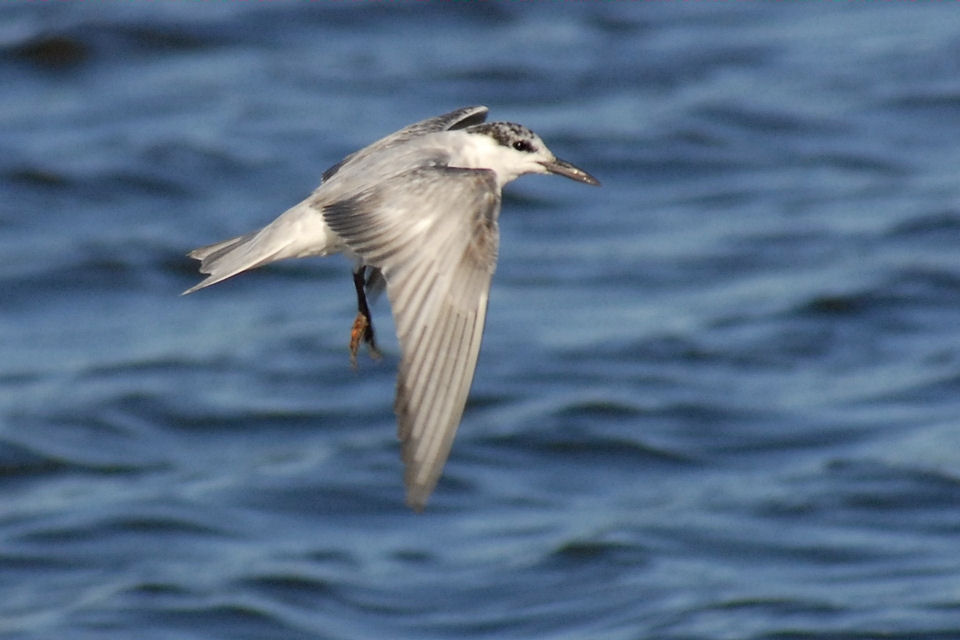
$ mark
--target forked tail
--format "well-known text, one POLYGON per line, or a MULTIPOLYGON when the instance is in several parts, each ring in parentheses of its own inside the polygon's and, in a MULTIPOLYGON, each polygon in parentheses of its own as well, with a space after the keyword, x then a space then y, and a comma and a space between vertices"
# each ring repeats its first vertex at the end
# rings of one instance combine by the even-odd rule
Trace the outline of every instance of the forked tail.
POLYGON ((336 240, 327 227, 320 212, 314 209, 305 201, 287 211, 261 230, 193 250, 187 256, 201 261, 199 271, 209 276, 196 285, 184 291, 185 295, 214 284, 245 271, 282 259, 315 255, 324 255, 339 250, 336 240))
POLYGON ((270 256, 254 250, 252 246, 259 231, 195 249, 187 254, 191 258, 202 261, 199 267, 200 273, 209 275, 202 281, 181 294, 186 295, 263 264, 270 261, 270 256))

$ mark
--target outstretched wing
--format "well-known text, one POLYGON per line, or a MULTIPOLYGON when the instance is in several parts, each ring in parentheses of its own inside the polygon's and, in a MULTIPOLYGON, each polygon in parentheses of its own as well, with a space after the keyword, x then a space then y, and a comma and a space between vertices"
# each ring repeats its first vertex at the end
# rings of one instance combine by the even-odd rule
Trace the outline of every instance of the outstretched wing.
POLYGON ((436 484, 449 453, 471 386, 483 331, 490 284, 497 258, 500 191, 492 171, 431 166, 401 174, 351 199, 325 207, 324 220, 366 264, 379 268, 384 275, 402 353, 398 376, 395 406, 406 468, 407 504, 420 511, 436 484))
POLYGON ((322 181, 326 182, 346 165, 407 141, 415 137, 431 133, 465 128, 485 121, 488 111, 487 107, 480 105, 461 108, 445 114, 427 119, 407 126, 375 142, 360 150, 349 155, 335 165, 326 170, 322 177, 322 181))

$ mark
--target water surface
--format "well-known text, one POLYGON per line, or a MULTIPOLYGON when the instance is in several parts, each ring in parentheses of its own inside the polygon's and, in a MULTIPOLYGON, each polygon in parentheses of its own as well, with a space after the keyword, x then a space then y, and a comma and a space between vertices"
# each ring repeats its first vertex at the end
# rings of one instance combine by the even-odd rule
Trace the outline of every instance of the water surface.
MULTIPOLYGON (((960 37, 947 4, 459 4, 435 12, 419 4, 25 4, 0 8, 0 488, 0 636, 12 638, 251 638, 942 639, 960 637, 960 271, 956 249, 960 234, 960 37), (324 170, 347 153, 408 123, 469 104, 488 104, 492 118, 522 122, 541 134, 555 152, 600 177, 602 190, 537 176, 509 186, 501 219, 501 253, 473 395, 447 469, 425 515, 403 507, 402 471, 391 408, 398 347, 386 338, 386 358, 351 371, 345 347, 354 304, 347 261, 304 260, 262 269, 184 299, 177 295, 199 278, 186 250, 260 227, 311 191, 324 170)), ((391 331, 384 300, 376 311, 382 337, 391 331)))

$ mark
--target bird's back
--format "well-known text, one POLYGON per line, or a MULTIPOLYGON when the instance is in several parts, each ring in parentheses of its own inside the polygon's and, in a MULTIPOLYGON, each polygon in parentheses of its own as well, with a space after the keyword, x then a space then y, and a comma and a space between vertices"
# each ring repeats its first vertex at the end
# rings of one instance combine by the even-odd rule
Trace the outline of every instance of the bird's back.
POLYGON ((473 106, 464 108, 410 125, 379 140, 347 156, 341 161, 324 172, 322 184, 316 189, 310 199, 315 205, 321 207, 327 204, 356 196, 386 179, 408 171, 431 166, 447 166, 462 134, 446 135, 485 121, 487 108, 483 106, 473 106))

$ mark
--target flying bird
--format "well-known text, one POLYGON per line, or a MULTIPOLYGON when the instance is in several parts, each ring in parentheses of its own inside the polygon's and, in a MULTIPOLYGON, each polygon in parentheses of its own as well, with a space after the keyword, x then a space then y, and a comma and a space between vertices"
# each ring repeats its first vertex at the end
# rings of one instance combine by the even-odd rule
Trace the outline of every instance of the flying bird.
POLYGON ((401 351, 394 405, 405 466, 406 503, 421 512, 438 481, 463 414, 474 373, 482 337, 491 279, 496 265, 499 239, 498 224, 502 186, 525 174, 557 174, 589 185, 600 185, 592 175, 555 156, 537 135, 522 125, 505 122, 486 123, 487 106, 471 106, 409 125, 344 158, 324 173, 319 188, 260 230, 190 251, 188 256, 200 261, 199 271, 208 277, 183 293, 188 294, 254 268, 283 259, 343 253, 354 260, 353 277, 359 309, 350 332, 349 354, 354 365, 362 342, 375 358, 378 353, 367 297, 386 288, 401 351))

